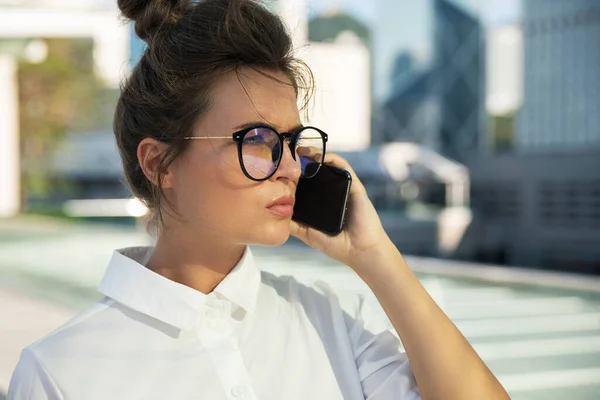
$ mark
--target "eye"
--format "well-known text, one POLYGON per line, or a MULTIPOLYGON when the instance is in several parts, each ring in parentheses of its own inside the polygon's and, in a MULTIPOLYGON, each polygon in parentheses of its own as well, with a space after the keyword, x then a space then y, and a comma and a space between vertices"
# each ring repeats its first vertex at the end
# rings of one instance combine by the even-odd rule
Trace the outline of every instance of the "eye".
POLYGON ((244 143, 247 144, 265 144, 264 136, 260 135, 248 134, 244 139, 244 143))
POLYGON ((247 133, 244 139, 244 144, 251 145, 266 145, 271 146, 278 141, 277 135, 273 130, 266 128, 255 128, 247 133))

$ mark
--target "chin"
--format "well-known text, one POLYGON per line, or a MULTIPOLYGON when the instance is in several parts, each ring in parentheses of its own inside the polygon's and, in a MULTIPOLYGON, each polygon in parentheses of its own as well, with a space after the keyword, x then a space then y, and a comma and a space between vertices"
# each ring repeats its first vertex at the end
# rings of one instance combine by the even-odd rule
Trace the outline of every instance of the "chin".
POLYGON ((255 233, 253 243, 257 245, 266 246, 277 246, 281 245, 286 242, 289 238, 290 234, 290 227, 289 220, 285 221, 279 221, 275 224, 269 224, 262 229, 259 229, 253 232, 255 233))

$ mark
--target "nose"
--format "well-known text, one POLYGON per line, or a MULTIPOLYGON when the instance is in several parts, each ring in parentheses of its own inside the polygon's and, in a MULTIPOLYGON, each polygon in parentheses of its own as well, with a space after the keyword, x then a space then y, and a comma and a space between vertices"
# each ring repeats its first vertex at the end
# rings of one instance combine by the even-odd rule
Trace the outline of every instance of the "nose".
POLYGON ((287 180, 292 182, 297 183, 301 175, 301 170, 299 158, 297 155, 292 153, 292 149, 286 140, 283 144, 283 152, 281 160, 278 168, 272 179, 279 180, 287 180))

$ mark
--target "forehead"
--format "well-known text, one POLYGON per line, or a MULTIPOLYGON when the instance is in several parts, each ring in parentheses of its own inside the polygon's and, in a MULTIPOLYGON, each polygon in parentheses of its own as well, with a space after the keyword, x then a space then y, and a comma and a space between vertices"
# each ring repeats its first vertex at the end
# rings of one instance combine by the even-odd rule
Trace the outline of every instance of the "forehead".
POLYGON ((213 101, 210 109, 205 118, 206 125, 212 129, 216 129, 222 132, 231 130, 235 127, 254 121, 258 121, 267 123, 282 131, 286 130, 299 125, 300 121, 296 94, 291 81, 283 72, 277 72, 265 71, 266 76, 256 71, 244 69, 236 73, 229 73, 215 86, 212 93, 213 101))

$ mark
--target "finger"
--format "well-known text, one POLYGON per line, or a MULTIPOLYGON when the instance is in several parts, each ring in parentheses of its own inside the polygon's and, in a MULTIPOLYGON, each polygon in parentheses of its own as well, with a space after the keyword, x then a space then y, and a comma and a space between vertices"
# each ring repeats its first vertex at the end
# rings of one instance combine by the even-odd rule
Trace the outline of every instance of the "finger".
POLYGON ((329 239, 328 235, 322 232, 307 225, 291 220, 290 229, 290 233, 295 237, 299 239, 304 243, 309 246, 318 250, 322 251, 323 245, 324 242, 329 239))
POLYGON ((352 177, 352 184, 350 194, 358 193, 362 193, 366 191, 362 183, 358 178, 355 172, 347 160, 335 153, 327 152, 325 156, 324 163, 338 167, 349 171, 352 177))
POLYGON ((296 154, 299 156, 311 159, 320 162, 322 158, 323 151, 324 150, 313 146, 299 146, 296 150, 296 154))
POLYGON ((290 234, 295 237, 302 241, 304 243, 310 246, 311 245, 309 242, 308 235, 308 231, 309 227, 303 224, 297 222, 293 220, 291 220, 290 227, 290 234))
POLYGON ((327 152, 325 156, 324 163, 327 164, 333 165, 337 167, 345 169, 351 172, 351 173, 355 173, 354 172, 351 166, 348 162, 347 160, 335 153, 327 152))

